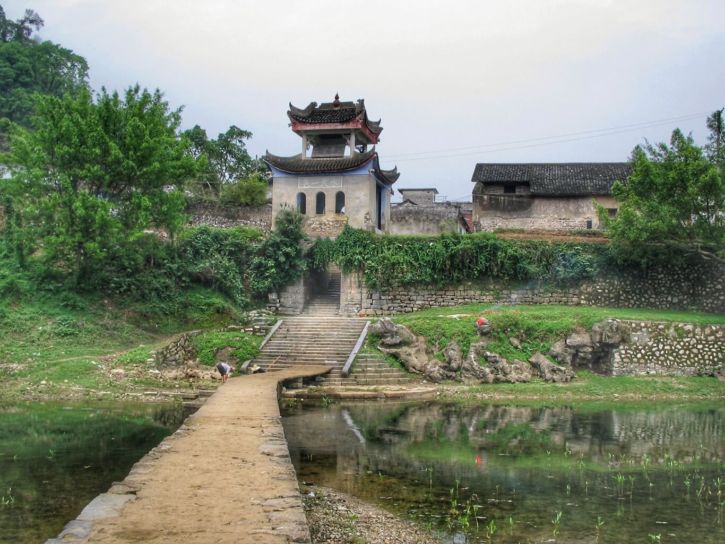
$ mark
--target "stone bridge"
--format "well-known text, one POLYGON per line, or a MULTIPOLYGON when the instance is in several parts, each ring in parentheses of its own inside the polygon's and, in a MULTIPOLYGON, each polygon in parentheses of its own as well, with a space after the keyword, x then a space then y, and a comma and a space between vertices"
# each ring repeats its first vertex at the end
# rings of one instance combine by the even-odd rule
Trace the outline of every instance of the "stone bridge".
POLYGON ((137 463, 126 478, 92 501, 75 520, 69 522, 57 538, 48 540, 46 544, 73 543, 174 543, 193 544, 310 542, 310 537, 297 482, 281 424, 278 402, 278 388, 285 380, 316 376, 329 371, 329 367, 306 366, 289 368, 283 371, 233 378, 215 392, 203 406, 176 431, 137 463))

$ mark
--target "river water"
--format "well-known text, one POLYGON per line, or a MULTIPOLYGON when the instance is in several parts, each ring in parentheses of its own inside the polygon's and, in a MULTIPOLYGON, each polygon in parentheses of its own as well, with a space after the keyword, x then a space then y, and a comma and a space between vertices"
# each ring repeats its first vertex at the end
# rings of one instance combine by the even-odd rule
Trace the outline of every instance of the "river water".
POLYGON ((113 482, 123 480, 133 464, 180 425, 184 416, 181 405, 118 404, 28 403, 0 407, 0 542, 39 543, 57 535, 66 523, 77 516, 85 505, 100 493, 105 492, 113 482))
POLYGON ((663 407, 582 405, 575 407, 547 407, 480 405, 472 407, 438 404, 341 403, 326 407, 295 404, 285 406, 283 421, 293 462, 302 482, 331 487, 375 503, 438 531, 448 542, 519 542, 610 543, 647 542, 725 543, 723 520, 725 512, 725 407, 708 405, 663 407))

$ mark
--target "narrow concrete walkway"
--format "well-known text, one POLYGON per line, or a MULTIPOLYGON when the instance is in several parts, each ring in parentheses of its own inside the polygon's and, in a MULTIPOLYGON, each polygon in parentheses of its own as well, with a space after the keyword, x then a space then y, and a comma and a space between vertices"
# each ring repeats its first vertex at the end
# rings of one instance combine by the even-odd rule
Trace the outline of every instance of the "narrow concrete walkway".
POLYGON ((200 410, 188 418, 183 426, 135 465, 126 479, 92 501, 75 520, 69 523, 57 539, 50 539, 49 543, 208 543, 272 543, 309 542, 310 537, 296 478, 290 459, 280 420, 277 392, 277 383, 286 379, 315 376, 328 371, 326 367, 307 366, 290 368, 284 371, 233 378, 215 392, 200 410))

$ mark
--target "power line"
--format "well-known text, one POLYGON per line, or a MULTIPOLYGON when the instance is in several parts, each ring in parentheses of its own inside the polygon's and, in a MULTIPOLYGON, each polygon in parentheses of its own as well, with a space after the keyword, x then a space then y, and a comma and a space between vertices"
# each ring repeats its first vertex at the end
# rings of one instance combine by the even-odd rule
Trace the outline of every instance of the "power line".
POLYGON ((618 134, 668 124, 674 122, 700 118, 709 112, 701 112, 670 118, 613 127, 568 133, 557 135, 473 146, 414 152, 386 155, 386 159, 391 159, 402 162, 443 158, 468 156, 485 153, 489 153, 564 143, 618 134), (464 153, 449 153, 470 150, 464 153))

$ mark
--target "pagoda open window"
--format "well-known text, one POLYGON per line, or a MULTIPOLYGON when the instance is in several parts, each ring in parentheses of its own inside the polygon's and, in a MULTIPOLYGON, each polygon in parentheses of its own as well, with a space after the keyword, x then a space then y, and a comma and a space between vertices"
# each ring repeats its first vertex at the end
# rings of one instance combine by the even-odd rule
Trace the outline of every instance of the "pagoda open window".
POLYGON ((516 189, 515 185, 505 185, 504 188, 504 194, 514 194, 516 193, 516 189))
POLYGON ((335 213, 345 213, 345 194, 341 191, 337 191, 335 199, 335 213))
POLYGON ((325 212, 325 193, 323 192, 318 192, 316 196, 316 213, 319 214, 324 214, 325 212))
POLYGON ((306 194, 301 192, 297 194, 296 201, 296 205, 298 213, 302 214, 306 214, 306 194))

